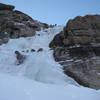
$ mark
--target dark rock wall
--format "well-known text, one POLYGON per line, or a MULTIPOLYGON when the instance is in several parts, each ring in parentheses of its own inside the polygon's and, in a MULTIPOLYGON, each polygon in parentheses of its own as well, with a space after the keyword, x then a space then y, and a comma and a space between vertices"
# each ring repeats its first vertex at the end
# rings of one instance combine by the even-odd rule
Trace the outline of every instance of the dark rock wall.
POLYGON ((55 60, 59 62, 63 67, 64 71, 64 73, 75 79, 78 83, 84 86, 97 89, 100 88, 100 15, 89 15, 82 17, 81 16, 74 18, 76 19, 70 20, 69 20, 67 24, 64 28, 63 31, 56 35, 53 40, 50 44, 50 47, 54 49, 54 56, 55 60))
POLYGON ((7 5, 0 3, 0 44, 5 43, 10 39, 8 38, 16 38, 23 37, 27 37, 35 35, 36 31, 41 30, 41 28, 47 28, 49 27, 48 24, 42 23, 32 19, 32 18, 25 14, 19 11, 13 9, 15 8, 15 7, 11 5, 7 5))

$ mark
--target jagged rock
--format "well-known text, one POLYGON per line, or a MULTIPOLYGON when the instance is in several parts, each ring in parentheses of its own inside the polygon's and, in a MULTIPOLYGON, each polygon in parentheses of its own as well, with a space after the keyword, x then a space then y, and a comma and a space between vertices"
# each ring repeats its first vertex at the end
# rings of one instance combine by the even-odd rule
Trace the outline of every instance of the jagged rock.
POLYGON ((31 49, 31 52, 35 52, 35 49, 31 49))
POLYGON ((43 51, 43 48, 40 48, 36 51, 39 52, 43 51))
POLYGON ((26 56, 21 54, 19 51, 15 51, 17 61, 17 65, 23 64, 26 58, 26 56))
POLYGON ((7 34, 8 38, 14 38, 25 37, 29 37, 35 35, 36 31, 38 31, 44 28, 48 28, 49 26, 48 24, 39 22, 39 21, 33 19, 27 15, 19 11, 15 10, 14 9, 13 11, 14 7, 10 5, 0 4, 0 33, 3 32, 1 33, 5 33, 5 32, 9 34, 7 34), (12 7, 12 11, 11 9, 12 7))
POLYGON ((15 7, 11 5, 7 5, 2 3, 0 3, 0 10, 11 10, 12 11, 15 7))
POLYGON ((64 27, 63 31, 56 35, 53 40, 50 44, 50 47, 54 49, 54 56, 55 60, 59 62, 63 67, 64 71, 64 73, 75 79, 78 83, 84 86, 96 89, 99 89, 100 87, 100 51, 100 15, 89 15, 82 17, 81 16, 74 18, 76 19, 71 20, 70 19, 65 27, 64 27))

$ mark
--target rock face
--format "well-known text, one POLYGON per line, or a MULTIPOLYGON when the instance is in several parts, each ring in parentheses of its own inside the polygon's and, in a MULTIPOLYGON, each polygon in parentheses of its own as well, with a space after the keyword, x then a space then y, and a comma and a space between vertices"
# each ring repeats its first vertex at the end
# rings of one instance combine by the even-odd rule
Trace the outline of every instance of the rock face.
POLYGON ((0 10, 11 10, 12 11, 15 7, 11 5, 8 5, 0 3, 0 10))
POLYGON ((73 78, 80 84, 84 86, 97 89, 100 88, 100 15, 86 15, 88 16, 80 17, 81 16, 74 18, 76 19, 70 20, 69 20, 67 24, 64 28, 63 31, 56 35, 53 40, 50 44, 50 47, 54 49, 54 56, 55 60, 59 62, 63 67, 65 74, 66 74, 73 78))
POLYGON ((23 64, 26 58, 26 56, 21 54, 19 51, 15 51, 17 61, 17 65, 23 64))
POLYGON ((41 30, 41 28, 48 28, 49 26, 47 24, 43 23, 37 21, 32 19, 32 18, 25 14, 19 11, 13 9, 15 8, 15 7, 11 5, 7 5, 0 3, 0 44, 5 43, 10 39, 8 38, 16 38, 23 37, 27 37, 35 35, 36 31, 41 30))

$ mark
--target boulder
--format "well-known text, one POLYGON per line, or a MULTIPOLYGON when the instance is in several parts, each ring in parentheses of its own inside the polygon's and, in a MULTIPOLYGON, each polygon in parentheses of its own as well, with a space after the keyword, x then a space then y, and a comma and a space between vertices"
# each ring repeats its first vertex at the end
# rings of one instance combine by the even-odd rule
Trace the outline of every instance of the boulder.
POLYGON ((31 49, 31 52, 35 52, 35 49, 31 49))
POLYGON ((40 48, 36 51, 39 52, 43 51, 43 48, 40 48))
POLYGON ((15 51, 16 58, 17 62, 17 65, 23 64, 26 58, 27 57, 19 52, 20 51, 15 51))

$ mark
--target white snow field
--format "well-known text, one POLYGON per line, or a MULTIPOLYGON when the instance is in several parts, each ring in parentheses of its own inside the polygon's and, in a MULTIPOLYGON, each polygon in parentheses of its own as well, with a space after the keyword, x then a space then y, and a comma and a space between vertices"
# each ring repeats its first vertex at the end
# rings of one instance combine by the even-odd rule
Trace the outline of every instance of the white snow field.
POLYGON ((10 41, 6 44, 1 45, 0 48, 0 100, 100 100, 100 90, 95 90, 83 87, 79 85, 72 79, 64 74, 62 68, 58 63, 54 61, 53 54, 53 52, 48 46, 50 42, 56 34, 60 32, 63 28, 62 26, 57 26, 57 27, 46 29, 47 30, 38 31, 36 35, 32 37, 15 39, 10 39, 10 41), (17 65, 17 62, 15 53, 14 53, 16 50, 21 52, 22 54, 26 56, 26 59, 23 64, 17 65), (43 51, 37 52, 39 48, 43 48, 43 51), (31 52, 31 49, 37 50, 35 52, 31 52), (28 49, 28 53, 27 51, 28 49))

